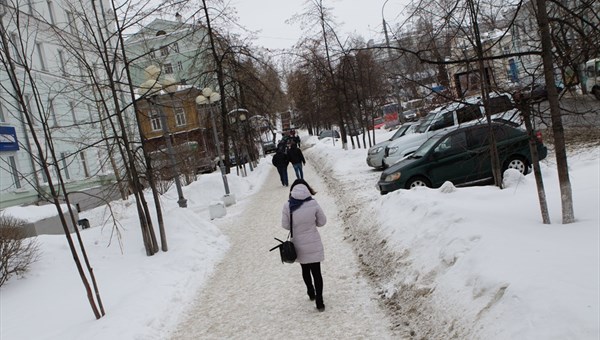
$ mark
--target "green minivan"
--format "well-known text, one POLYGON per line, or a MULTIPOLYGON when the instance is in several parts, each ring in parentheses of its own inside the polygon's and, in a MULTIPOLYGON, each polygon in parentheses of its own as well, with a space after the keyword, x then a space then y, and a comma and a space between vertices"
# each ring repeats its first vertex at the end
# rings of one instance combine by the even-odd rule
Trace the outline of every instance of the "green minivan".
MULTIPOLYGON (((491 166, 490 149, 490 126, 486 123, 480 123, 449 131, 444 131, 433 136, 418 148, 413 154, 391 166, 382 173, 377 185, 381 195, 400 189, 408 189, 418 186, 437 188, 448 180, 457 186, 464 186, 487 182, 493 178, 491 166)), ((523 174, 527 174, 532 161, 527 134, 524 130, 507 123, 493 122, 491 127, 497 142, 497 146, 500 162, 503 171, 509 168, 517 169, 523 174)), ((540 133, 536 133, 536 142, 539 159, 544 159, 547 155, 547 149, 542 142, 540 133)))

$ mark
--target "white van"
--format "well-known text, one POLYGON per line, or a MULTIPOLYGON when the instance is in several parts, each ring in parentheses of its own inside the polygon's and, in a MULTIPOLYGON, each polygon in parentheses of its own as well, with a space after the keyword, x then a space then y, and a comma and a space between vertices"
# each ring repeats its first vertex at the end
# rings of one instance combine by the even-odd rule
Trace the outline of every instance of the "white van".
MULTIPOLYGON (((439 107, 429 113, 415 129, 414 133, 398 138, 387 145, 383 161, 384 167, 390 166, 411 154, 436 132, 441 131, 447 131, 455 129, 462 125, 485 121, 485 114, 480 97, 472 97, 458 103, 452 103, 445 106, 439 107)), ((490 114, 493 120, 508 120, 520 125, 521 122, 519 114, 509 96, 505 94, 498 95, 490 95, 490 106, 491 110, 490 114)))
POLYGON ((593 94, 596 98, 596 99, 600 100, 600 58, 590 60, 585 63, 585 85, 587 92, 593 94))

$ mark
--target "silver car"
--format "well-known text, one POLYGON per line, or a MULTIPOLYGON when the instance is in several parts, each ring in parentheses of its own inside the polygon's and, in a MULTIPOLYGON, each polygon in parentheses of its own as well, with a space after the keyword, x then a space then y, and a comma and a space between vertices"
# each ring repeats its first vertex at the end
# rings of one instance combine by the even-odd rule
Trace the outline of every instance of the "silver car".
POLYGON ((415 122, 409 122, 411 123, 406 123, 399 127, 390 139, 379 143, 375 145, 368 150, 367 159, 367 164, 371 167, 378 169, 382 169, 385 168, 385 164, 383 163, 384 153, 386 146, 392 141, 402 136, 413 133, 415 128, 418 124, 415 122))

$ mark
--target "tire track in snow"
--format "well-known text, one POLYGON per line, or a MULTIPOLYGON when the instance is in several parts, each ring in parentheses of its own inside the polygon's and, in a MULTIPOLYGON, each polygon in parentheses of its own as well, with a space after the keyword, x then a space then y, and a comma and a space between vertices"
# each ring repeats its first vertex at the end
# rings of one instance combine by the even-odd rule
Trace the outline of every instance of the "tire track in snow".
MULTIPOLYGON (((339 208, 323 181, 309 163, 304 169, 305 178, 318 193, 315 197, 324 210, 328 218, 328 224, 320 229, 325 249, 325 260, 322 265, 326 311, 320 314, 316 309, 313 301, 308 300, 298 264, 282 264, 276 251, 267 251, 277 243, 272 237, 285 238, 286 232, 280 227, 281 209, 288 196, 289 188, 281 186, 275 168, 271 168, 269 176, 264 185, 256 194, 228 209, 227 217, 214 221, 230 239, 231 249, 216 269, 203 290, 199 292, 193 305, 187 312, 173 335, 172 339, 338 339, 397 339, 386 313, 378 303, 376 293, 362 274, 351 244, 344 240, 344 224, 338 215, 339 208)), ((294 179, 293 169, 289 167, 290 182, 294 179)))

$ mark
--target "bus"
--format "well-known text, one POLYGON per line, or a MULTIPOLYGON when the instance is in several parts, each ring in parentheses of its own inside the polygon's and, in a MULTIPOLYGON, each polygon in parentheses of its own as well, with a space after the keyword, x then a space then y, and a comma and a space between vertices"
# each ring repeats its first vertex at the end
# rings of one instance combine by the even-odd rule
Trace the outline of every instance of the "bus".
POLYGON ((596 98, 596 99, 600 100, 600 58, 596 58, 590 60, 585 63, 585 80, 586 81, 582 82, 586 89, 587 93, 593 94, 596 98))

